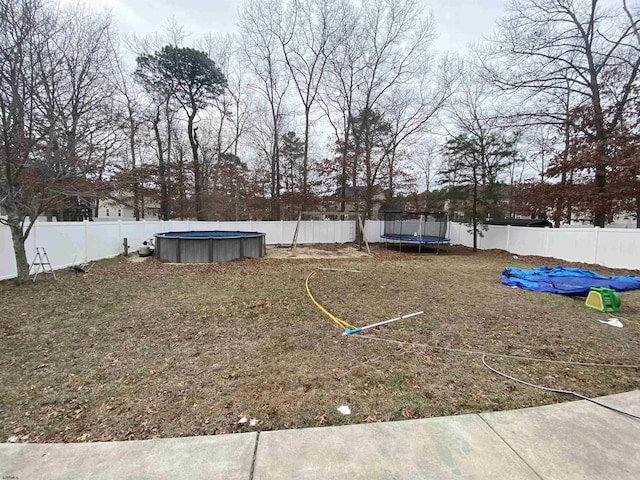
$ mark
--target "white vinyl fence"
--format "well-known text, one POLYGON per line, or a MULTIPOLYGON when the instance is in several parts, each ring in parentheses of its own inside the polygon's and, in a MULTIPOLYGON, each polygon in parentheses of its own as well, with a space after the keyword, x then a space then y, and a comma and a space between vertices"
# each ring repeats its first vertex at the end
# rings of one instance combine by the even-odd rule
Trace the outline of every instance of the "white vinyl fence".
MULTIPOLYGON (((478 237, 478 249, 499 249, 520 255, 533 255, 606 266, 614 268, 640 269, 640 229, 596 228, 563 228, 559 229, 504 226, 489 226, 487 231, 482 230, 482 237, 478 237)), ((458 244, 471 247, 474 243, 470 227, 464 224, 451 223, 449 231, 452 244, 458 244)))
MULTIPOLYGON (((297 221, 202 222, 188 221, 142 221, 86 222, 38 222, 33 228, 25 246, 29 264, 33 259, 36 247, 45 247, 54 268, 61 269, 76 263, 93 261, 117 256, 123 252, 123 239, 127 238, 131 251, 136 250, 145 239, 152 238, 154 233, 175 231, 204 230, 254 231, 266 233, 266 243, 271 245, 292 243, 297 221)), ((640 229, 565 228, 561 229, 502 226, 490 226, 478 240, 478 248, 483 249, 499 249, 521 255, 533 255, 601 265, 616 268, 640 269, 640 229)), ((346 243, 354 241, 356 229, 354 221, 302 221, 298 237, 298 244, 329 243, 346 243)), ((16 277, 15 259, 9 228, 0 225, 0 281, 16 277)), ((450 223, 448 234, 452 243, 472 247, 473 239, 466 224, 450 223)), ((365 226, 365 236, 370 243, 379 243, 384 221, 366 221, 365 226)))
MULTIPOLYGON (((251 231, 266 233, 266 241, 269 245, 290 244, 293 238, 297 221, 204 222, 188 221, 142 221, 86 222, 37 222, 33 228, 25 245, 28 263, 32 263, 36 247, 45 247, 54 269, 66 268, 74 264, 114 257, 123 252, 123 239, 127 238, 130 251, 137 250, 143 241, 152 237, 155 233, 175 231, 206 230, 251 231)), ((303 221, 300 226, 298 237, 298 244, 327 243, 343 243, 352 242, 355 238, 355 221, 303 221)), ((9 227, 0 226, 0 280, 14 278, 16 274, 16 264, 9 227)), ((372 225, 368 227, 379 239, 379 225, 377 231, 372 225)))

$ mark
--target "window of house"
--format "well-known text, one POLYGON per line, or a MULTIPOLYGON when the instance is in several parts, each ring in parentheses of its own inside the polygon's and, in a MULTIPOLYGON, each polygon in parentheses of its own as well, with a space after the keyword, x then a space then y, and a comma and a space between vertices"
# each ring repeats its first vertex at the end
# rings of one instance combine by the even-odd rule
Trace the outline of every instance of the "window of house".
POLYGON ((118 216, 121 217, 122 215, 122 211, 119 207, 118 212, 118 216))
POLYGON ((109 208, 106 208, 106 216, 108 217, 110 214, 109 208))

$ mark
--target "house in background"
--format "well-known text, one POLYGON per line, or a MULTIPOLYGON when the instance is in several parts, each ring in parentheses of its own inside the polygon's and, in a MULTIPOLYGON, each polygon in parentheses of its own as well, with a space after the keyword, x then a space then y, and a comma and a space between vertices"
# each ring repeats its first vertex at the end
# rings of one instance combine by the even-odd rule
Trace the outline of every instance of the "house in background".
MULTIPOLYGON (((347 186, 345 192, 345 213, 364 213, 365 203, 366 187, 362 186, 355 187, 347 186)), ((379 218, 379 212, 386 199, 384 192, 380 187, 376 187, 373 196, 372 214, 371 218, 375 219, 379 218)), ((341 205, 340 198, 340 190, 336 190, 330 203, 329 208, 331 210, 336 211, 340 210, 341 205)))
MULTIPOLYGON (((130 221, 135 219, 133 206, 129 199, 113 194, 106 198, 99 200, 97 210, 95 211, 94 220, 101 221, 126 220, 130 221)), ((140 207, 140 219, 158 220, 160 212, 160 204, 156 201, 145 197, 143 204, 140 207)))

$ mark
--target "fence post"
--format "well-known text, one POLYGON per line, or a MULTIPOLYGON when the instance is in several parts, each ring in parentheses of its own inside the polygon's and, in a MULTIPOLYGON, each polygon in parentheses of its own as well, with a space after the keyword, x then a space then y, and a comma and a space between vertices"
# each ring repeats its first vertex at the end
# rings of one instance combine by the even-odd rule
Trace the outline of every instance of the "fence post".
POLYGON ((276 243, 280 244, 284 244, 283 239, 284 241, 284 223, 282 219, 280 222, 280 238, 278 242, 276 243))
POLYGON ((84 225, 84 235, 85 253, 84 262, 86 263, 88 262, 89 244, 88 222, 89 221, 85 220, 83 221, 84 225))
POLYGON ((544 227, 545 231, 545 235, 544 252, 543 256, 546 257, 548 257, 548 248, 549 242, 550 228, 548 227, 544 227))
POLYGON ((594 229, 595 235, 594 247, 593 258, 593 264, 597 264, 598 255, 599 245, 600 227, 596 226, 594 229))
POLYGON ((511 253, 510 245, 511 229, 511 225, 507 225, 506 247, 505 249, 506 251, 511 253))

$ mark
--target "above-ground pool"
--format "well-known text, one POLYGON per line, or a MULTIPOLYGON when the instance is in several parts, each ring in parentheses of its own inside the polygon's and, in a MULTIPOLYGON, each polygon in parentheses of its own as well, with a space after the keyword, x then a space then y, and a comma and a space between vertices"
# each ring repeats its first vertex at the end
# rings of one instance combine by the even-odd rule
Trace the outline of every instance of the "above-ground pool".
POLYGON ((224 262, 240 258, 259 258, 264 256, 266 252, 265 234, 256 232, 224 231, 187 231, 185 232, 171 232, 155 234, 155 254, 160 260, 177 263, 203 263, 224 262))

